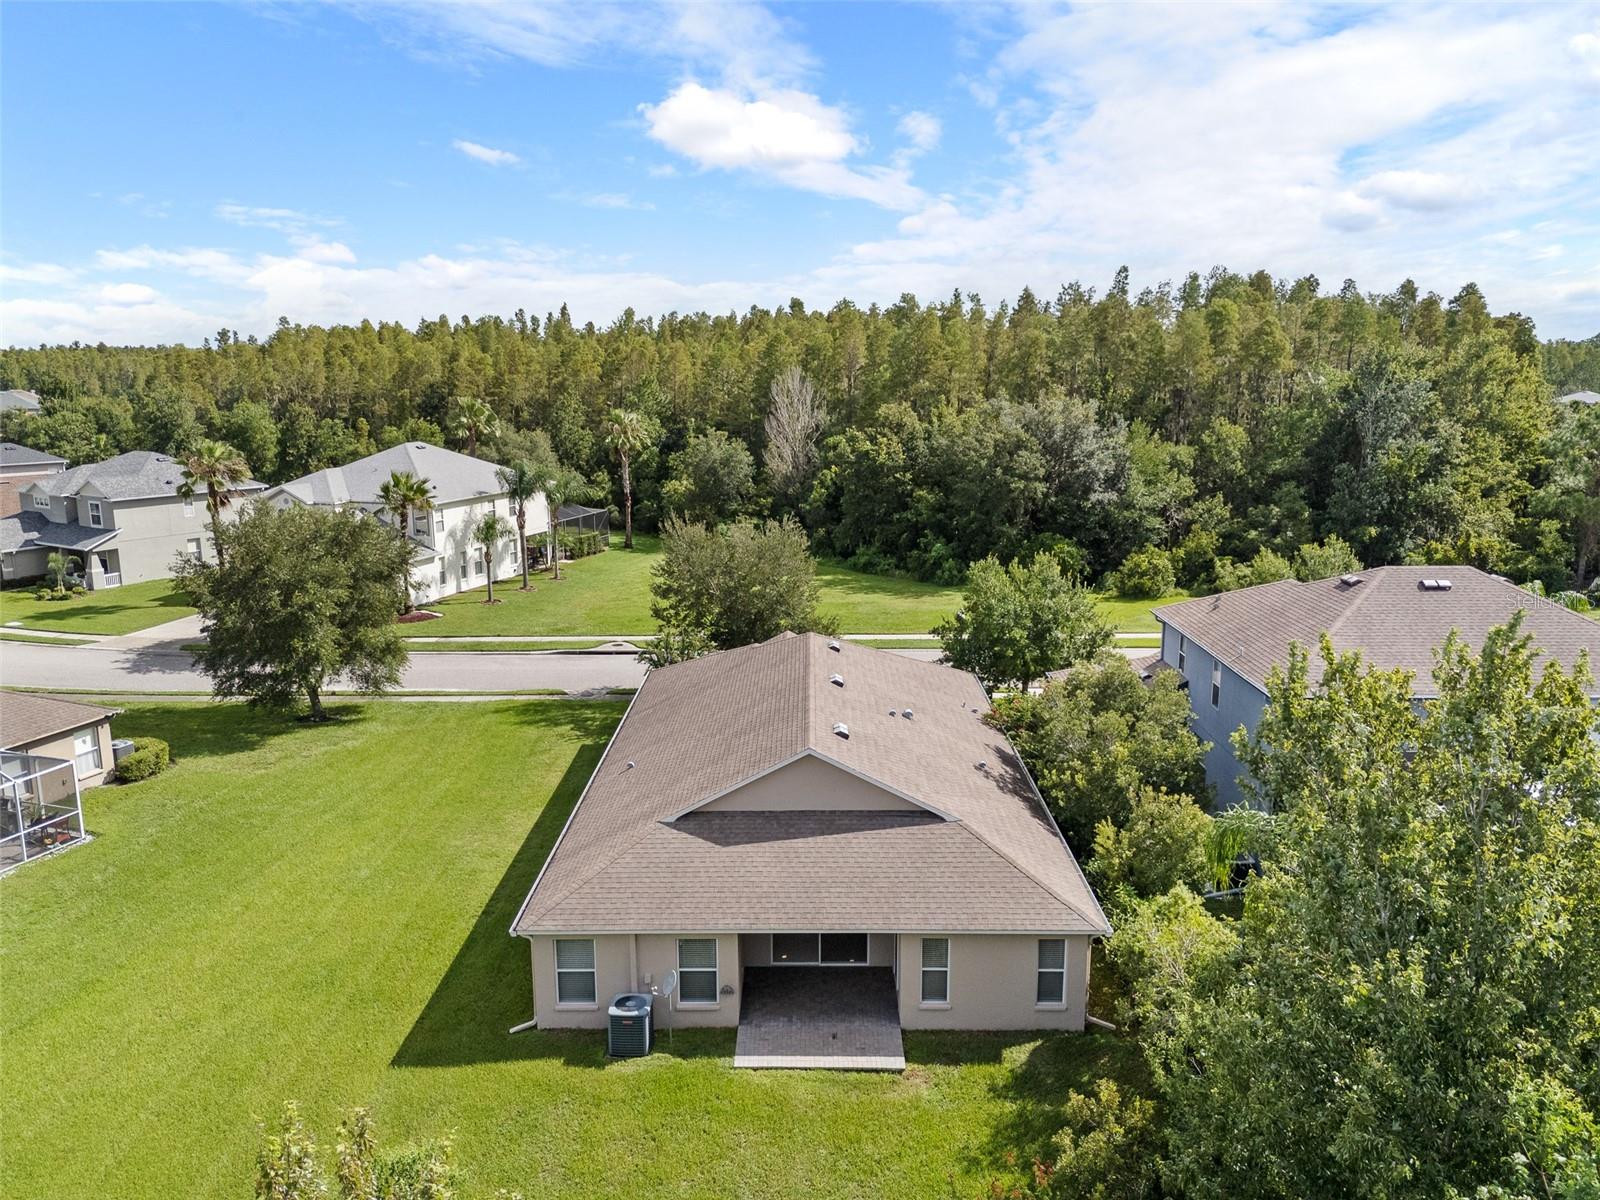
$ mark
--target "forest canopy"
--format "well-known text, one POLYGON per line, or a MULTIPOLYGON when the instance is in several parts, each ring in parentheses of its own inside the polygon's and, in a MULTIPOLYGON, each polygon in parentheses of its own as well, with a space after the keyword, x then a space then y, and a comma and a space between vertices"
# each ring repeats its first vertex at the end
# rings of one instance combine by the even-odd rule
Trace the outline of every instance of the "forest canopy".
POLYGON ((603 328, 556 313, 320 327, 281 323, 264 341, 223 329, 201 347, 58 346, 0 351, 0 386, 35 389, 45 400, 40 416, 6 413, 3 436, 84 463, 136 448, 175 452, 202 438, 222 439, 243 453, 256 477, 275 483, 412 438, 456 445, 454 414, 462 398, 487 401, 499 430, 479 452, 506 461, 542 432, 561 460, 624 500, 604 425, 615 408, 638 412, 650 443, 631 460, 635 520, 648 529, 674 510, 702 519, 797 516, 818 551, 869 568, 957 582, 975 560, 1055 554, 1066 571, 1096 581, 1139 551, 1142 574, 1201 589, 1269 574, 1335 536, 1367 565, 1408 560, 1468 563, 1555 590, 1588 586, 1600 568, 1600 406, 1556 403, 1564 391, 1600 387, 1600 339, 1541 343, 1526 316, 1495 312, 1470 282, 1447 300, 1406 281, 1386 294, 1220 269, 1132 294, 1125 268, 1103 292, 1074 282, 1047 301, 1028 291, 993 308, 971 293, 925 304, 909 294, 890 306, 752 309, 742 315, 624 314, 603 328))

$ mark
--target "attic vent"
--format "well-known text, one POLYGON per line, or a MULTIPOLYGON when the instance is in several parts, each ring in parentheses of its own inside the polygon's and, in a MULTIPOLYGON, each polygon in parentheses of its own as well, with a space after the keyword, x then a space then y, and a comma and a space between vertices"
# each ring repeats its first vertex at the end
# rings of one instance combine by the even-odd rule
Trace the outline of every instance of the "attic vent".
POLYGON ((914 714, 911 708, 904 709, 902 714, 905 719, 909 720, 913 718, 914 714))
POLYGON ((1340 583, 1346 586, 1355 586, 1362 582, 1361 576, 1354 574, 1345 574, 1340 577, 1340 583))
POLYGON ((1419 581, 1419 589, 1426 591, 1450 591, 1453 585, 1451 580, 1443 578, 1425 578, 1419 581))
POLYGON ((898 710, 891 708, 887 713, 892 717, 897 717, 899 714, 898 710))
POLYGON ((828 643, 828 647, 831 651, 838 652, 841 650, 840 643, 836 640, 830 640, 828 643))
POLYGON ((986 760, 979 760, 976 765, 978 770, 982 771, 986 770, 988 765, 986 760))
POLYGON ((842 675, 835 673, 830 676, 830 683, 839 687, 844 687, 844 679, 842 675))
POLYGON ((850 737, 847 723, 842 722, 838 722, 833 725, 833 733, 847 740, 850 737))

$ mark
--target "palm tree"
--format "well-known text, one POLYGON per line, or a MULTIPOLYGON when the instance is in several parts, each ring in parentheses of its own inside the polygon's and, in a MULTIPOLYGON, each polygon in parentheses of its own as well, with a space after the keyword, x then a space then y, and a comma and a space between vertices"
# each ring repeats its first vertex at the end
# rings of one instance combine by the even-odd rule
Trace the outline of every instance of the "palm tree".
POLYGON ((66 580, 75 565, 81 565, 81 560, 72 555, 53 551, 48 557, 46 563, 46 573, 53 581, 56 594, 61 596, 66 590, 66 580))
POLYGON ((177 493, 185 499, 192 499, 199 488, 204 487, 218 563, 223 566, 225 552, 220 533, 220 511, 232 500, 234 486, 249 479, 250 467, 241 454, 226 443, 212 439, 201 439, 182 458, 182 480, 177 493))
POLYGON ((649 444, 641 413, 620 407, 612 409, 603 425, 605 441, 619 462, 625 503, 625 535, 624 548, 633 549, 631 515, 632 509, 631 458, 649 444))
POLYGON ((494 437, 498 431, 498 421, 490 405, 479 397, 461 397, 456 400, 456 413, 454 421, 455 433, 465 441, 467 454, 476 456, 480 439, 494 437))
POLYGON ((474 524, 472 531, 472 540, 482 545, 486 564, 487 596, 485 603, 494 604, 493 590, 494 574, 493 548, 510 534, 511 526, 507 520, 492 509, 474 524))
POLYGON ((590 481, 574 470, 553 462, 545 466, 540 473, 543 477, 541 488, 545 494, 548 509, 550 554, 553 579, 559 580, 560 548, 557 540, 558 510, 568 503, 594 499, 599 492, 590 481))
MULTIPOLYGON (((395 517, 402 541, 409 541, 411 521, 414 513, 426 513, 432 510, 434 497, 429 481, 410 472, 391 472, 389 479, 379 486, 378 497, 382 509, 395 517)), ((405 578, 401 580, 403 612, 408 614, 414 610, 410 574, 410 565, 408 561, 405 578)))
POLYGON ((526 528, 527 506, 541 491, 541 482, 538 471, 526 459, 518 459, 508 466, 497 469, 497 476, 513 507, 518 536, 519 551, 523 577, 522 590, 530 591, 526 528))

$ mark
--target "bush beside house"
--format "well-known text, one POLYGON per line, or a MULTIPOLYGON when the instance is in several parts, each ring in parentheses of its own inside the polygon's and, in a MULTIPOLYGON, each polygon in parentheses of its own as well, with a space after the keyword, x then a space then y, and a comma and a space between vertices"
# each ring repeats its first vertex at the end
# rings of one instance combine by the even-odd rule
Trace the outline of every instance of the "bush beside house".
POLYGON ((166 769, 170 762, 170 748, 165 741, 151 737, 133 738, 134 750, 116 764, 116 778, 123 783, 139 782, 153 777, 166 769))

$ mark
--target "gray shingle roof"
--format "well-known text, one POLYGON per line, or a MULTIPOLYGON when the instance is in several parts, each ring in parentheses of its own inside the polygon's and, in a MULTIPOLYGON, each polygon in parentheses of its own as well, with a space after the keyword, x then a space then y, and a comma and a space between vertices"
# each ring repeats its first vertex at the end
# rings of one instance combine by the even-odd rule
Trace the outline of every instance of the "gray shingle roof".
POLYGON ((36 744, 43 740, 114 716, 122 710, 54 699, 34 694, 0 691, 0 745, 7 749, 36 744))
POLYGON ((1600 394, 1590 390, 1580 390, 1558 397, 1558 402, 1568 403, 1600 404, 1600 394))
POLYGON ((1299 643, 1311 650, 1313 679, 1321 676, 1316 651, 1322 631, 1328 632, 1336 651, 1360 650, 1370 666, 1412 671, 1414 695, 1433 695, 1434 652, 1454 629, 1476 650, 1492 628, 1506 624, 1517 610, 1525 610, 1524 629, 1543 653, 1569 670, 1587 649, 1592 671, 1600 671, 1600 624, 1478 569, 1462 566, 1390 566, 1312 582, 1281 581, 1157 608, 1155 615, 1260 687, 1273 666, 1287 664, 1290 643, 1299 643), (1449 579, 1450 590, 1425 590, 1420 584, 1424 579, 1449 579))
POLYGON ((497 478, 497 464, 426 443, 403 443, 339 467, 328 468, 282 484, 281 490, 302 503, 318 505, 377 504, 379 488, 396 472, 408 472, 431 483, 437 504, 506 494, 497 478))
POLYGON ((989 702, 976 680, 966 673, 845 642, 836 650, 821 636, 787 636, 653 671, 640 689, 516 921, 513 932, 844 930, 1105 932, 1109 927, 1088 885, 1005 737, 981 720, 989 702), (924 805, 928 811, 685 811, 807 753, 924 805), (836 721, 848 725, 849 739, 833 734, 836 721))
POLYGON ((0 390, 0 411, 22 410, 32 412, 38 412, 40 405, 40 398, 37 393, 28 390, 18 389, 0 390))
POLYGON ((0 442, 0 471, 33 466, 42 466, 65 465, 67 460, 13 442, 0 442))
MULTIPOLYGON (((169 456, 148 451, 133 451, 99 462, 72 468, 58 475, 36 481, 32 486, 52 495, 73 497, 88 487, 91 495, 99 495, 112 500, 129 500, 176 496, 183 479, 181 464, 169 456)), ((262 491, 266 486, 253 480, 247 480, 233 488, 239 494, 262 491)))
POLYGON ((116 537, 117 530, 91 527, 75 523, 53 523, 41 512, 25 510, 19 513, 0 518, 0 551, 23 551, 41 547, 75 550, 86 550, 116 537))

